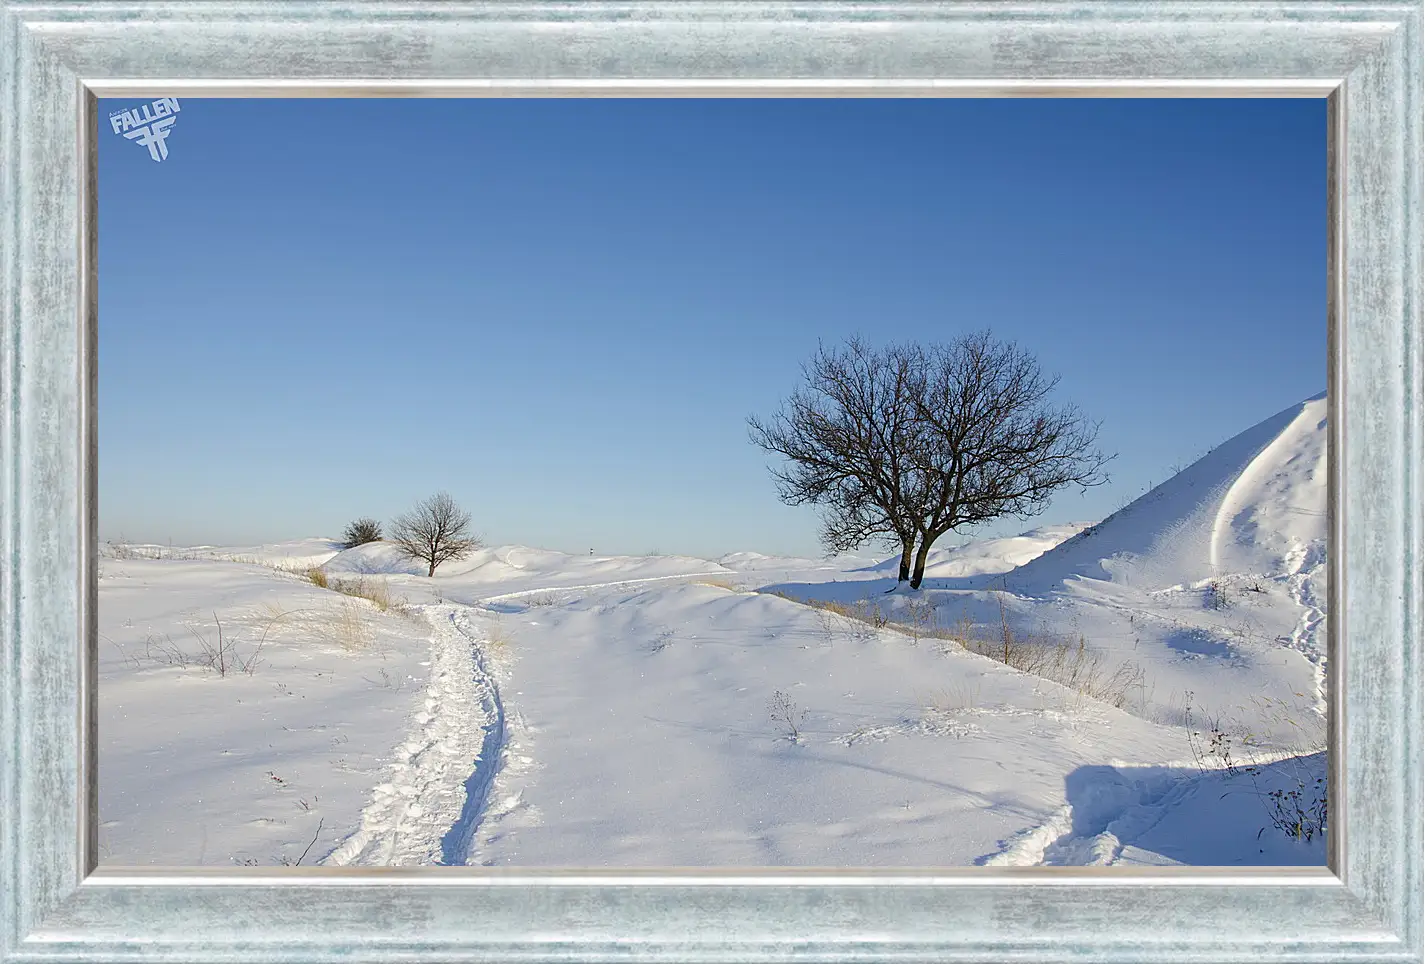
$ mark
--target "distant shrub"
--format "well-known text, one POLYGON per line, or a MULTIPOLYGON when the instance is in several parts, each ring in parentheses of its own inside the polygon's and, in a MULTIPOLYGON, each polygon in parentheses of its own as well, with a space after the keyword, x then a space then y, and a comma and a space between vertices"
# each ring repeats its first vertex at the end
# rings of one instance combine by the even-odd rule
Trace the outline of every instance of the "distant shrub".
POLYGON ((362 517, 349 524, 344 531, 342 542, 344 549, 379 541, 382 537, 381 526, 379 522, 368 517, 362 517))

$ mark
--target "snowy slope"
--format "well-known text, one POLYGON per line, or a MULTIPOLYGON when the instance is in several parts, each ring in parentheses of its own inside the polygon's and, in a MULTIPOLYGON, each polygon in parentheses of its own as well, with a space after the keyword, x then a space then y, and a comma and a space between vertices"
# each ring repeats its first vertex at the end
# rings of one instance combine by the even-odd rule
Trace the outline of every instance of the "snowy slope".
POLYGON ((1326 400, 1324 394, 1289 408, 1239 434, 1110 517, 1015 570, 1008 584, 1018 592, 1049 589, 1073 577, 1103 579, 1153 590, 1191 584, 1225 573, 1275 575, 1294 569, 1301 556, 1324 546, 1326 531, 1326 400))
POLYGON ((1321 864, 1324 841, 1293 841, 1272 826, 1271 792, 1309 787, 1324 776, 1325 400, 1316 397, 1246 431, 1096 527, 1055 527, 937 552, 922 592, 892 592, 895 560, 782 558, 744 551, 713 561, 681 556, 608 557, 502 545, 441 566, 433 580, 386 542, 340 551, 325 539, 259 547, 115 550, 100 565, 101 860, 106 863, 325 863, 329 865, 650 866, 948 866, 972 864, 1321 864), (934 606, 932 625, 1067 638, 1144 674, 1120 709, 942 640, 838 616, 795 600, 860 602, 906 620, 914 607, 934 606), (220 622, 244 654, 267 635, 258 670, 228 674, 166 657, 173 640, 190 658, 220 622), (366 580, 399 605, 390 612, 300 579, 306 565, 319 565, 331 580, 366 580), (1216 725, 1259 770, 1220 772, 1197 733, 1216 725), (362 645, 343 646, 357 625, 362 645))
POLYGON ((486 637, 501 639, 495 660, 508 726, 507 754, 471 854, 471 863, 499 866, 947 866, 971 864, 998 852, 1023 826, 1048 821, 1062 804, 1065 773, 1117 757, 1145 764, 1189 755, 1181 731, 1139 719, 954 647, 825 624, 814 610, 777 597, 694 583, 567 591, 539 604, 476 611, 486 637), (798 736, 770 717, 769 702, 781 691, 791 700, 798 736))
POLYGON ((1323 394, 1291 407, 1241 433, 1114 515, 1001 578, 1018 616, 1071 625, 1094 645, 1144 665, 1155 685, 1159 713, 1170 714, 1191 693, 1212 712, 1228 716, 1262 740, 1313 746, 1324 732, 1326 553, 1326 400, 1323 394))
POLYGON ((479 550, 464 558, 441 563, 432 582, 425 577, 426 565, 403 557, 392 543, 378 541, 335 554, 322 565, 328 573, 377 574, 390 577, 393 585, 410 586, 416 593, 437 591, 449 599, 473 601, 558 587, 594 586, 682 577, 690 574, 731 575, 731 570, 704 559, 674 555, 641 557, 582 555, 522 546, 504 546, 479 550))
POLYGON ((103 559, 99 579, 99 860, 105 864, 178 866, 295 863, 309 846, 308 865, 327 852, 355 825, 429 676, 430 628, 423 620, 380 612, 367 601, 330 592, 264 566, 219 561, 103 559), (208 658, 221 644, 227 650, 219 666, 208 658))
POLYGON ((150 544, 106 544, 101 551, 101 555, 113 556, 118 555, 128 558, 226 561, 269 566, 296 572, 325 563, 341 550, 341 544, 328 538, 310 538, 271 544, 242 546, 206 546, 179 547, 150 544))
MULTIPOLYGON (((927 556, 925 578, 945 579, 1004 573, 1025 565, 1089 527, 1091 523, 1070 523, 1033 529, 1016 536, 971 541, 961 546, 932 548, 927 556)), ((895 556, 876 564, 873 568, 877 573, 895 575, 899 567, 899 557, 895 556)))

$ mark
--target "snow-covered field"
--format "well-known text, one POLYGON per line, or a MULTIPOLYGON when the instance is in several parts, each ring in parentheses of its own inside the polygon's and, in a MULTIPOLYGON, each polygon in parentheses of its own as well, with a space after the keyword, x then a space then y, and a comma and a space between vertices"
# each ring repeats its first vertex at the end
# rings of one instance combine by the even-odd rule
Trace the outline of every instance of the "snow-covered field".
POLYGON ((716 560, 674 556, 600 557, 506 545, 443 564, 433 579, 382 542, 344 551, 326 539, 237 548, 109 546, 100 570, 100 860, 107 865, 417 865, 910 867, 985 864, 1321 864, 1324 840, 1296 840, 1272 824, 1293 791, 1307 810, 1325 774, 1325 399, 1317 397, 1249 429, 1098 525, 1056 526, 933 552, 921 592, 894 589, 894 563, 877 558, 789 559, 742 551, 716 560), (1058 654, 1032 673, 1006 666, 998 647, 1012 644, 1017 654, 1058 654))

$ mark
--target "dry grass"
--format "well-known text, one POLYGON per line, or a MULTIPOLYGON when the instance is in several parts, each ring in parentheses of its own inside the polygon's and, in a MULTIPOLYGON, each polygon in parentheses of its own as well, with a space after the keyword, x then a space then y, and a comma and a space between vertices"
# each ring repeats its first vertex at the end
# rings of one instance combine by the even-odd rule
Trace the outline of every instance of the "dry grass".
POLYGON ((275 640, 280 632, 287 631, 289 643, 294 635, 303 639, 315 639, 353 653, 370 651, 376 644, 376 628, 365 605, 352 598, 341 600, 336 606, 326 605, 289 610, 274 602, 268 602, 258 606, 257 613, 263 620, 259 643, 263 645, 270 639, 275 640))
POLYGON ((495 614, 489 619, 484 646, 485 650, 495 659, 502 660, 508 657, 511 648, 512 640, 499 614, 495 614))
POLYGON ((325 571, 319 567, 310 567, 305 574, 305 578, 315 586, 325 589, 330 585, 329 579, 325 571))
POLYGON ((344 600, 337 608, 326 612, 326 617, 314 623, 313 632, 323 641, 336 645, 348 652, 367 652, 375 646, 375 632, 362 606, 351 600, 344 600))
POLYGON ((115 642, 126 662, 136 668, 141 668, 147 663, 183 668, 198 668, 214 672, 223 678, 240 674, 252 676, 263 662, 262 653, 268 640, 270 623, 255 643, 245 643, 213 612, 213 629, 197 623, 186 626, 196 645, 196 649, 187 649, 174 641, 169 634, 149 634, 145 640, 143 655, 127 653, 115 642))
POLYGON ((1015 669, 1050 680, 1086 697, 1105 702, 1118 708, 1124 708, 1144 686, 1144 671, 1134 662, 1125 662, 1110 668, 1104 654, 1087 646, 1084 636, 1071 637, 1046 633, 1018 633, 1010 626, 1002 596, 1000 602, 1000 624, 992 633, 972 632, 959 641, 967 650, 996 660, 1015 669))
POLYGON ((878 638, 881 630, 891 626, 890 618, 879 606, 867 600, 858 600, 850 604, 831 601, 806 601, 817 611, 822 633, 829 645, 838 637, 845 637, 857 641, 870 641, 878 638))
POLYGON ((954 714, 977 708, 980 702, 980 680, 976 678, 965 678, 945 687, 935 688, 919 696, 919 701, 925 710, 938 713, 954 714))
POLYGON ((818 612, 823 634, 830 642, 840 635, 860 642, 877 639, 882 629, 907 635, 917 641, 923 638, 934 638, 959 641, 955 631, 940 627, 934 602, 912 600, 907 607, 908 622, 895 620, 877 603, 865 599, 847 603, 826 600, 800 599, 775 590, 771 594, 811 607, 818 612))
MULTIPOLYGON (((1059 634, 1018 632, 1011 625, 1001 596, 999 626, 979 627, 963 615, 953 626, 942 626, 934 603, 928 599, 911 600, 905 609, 910 621, 893 621, 879 605, 866 599, 850 603, 800 599, 779 591, 771 594, 809 606, 818 612, 824 636, 830 641, 840 635, 859 640, 875 640, 883 630, 898 632, 917 640, 931 638, 995 660, 1017 670, 1055 682, 1080 695, 1123 709, 1141 695, 1145 685, 1145 672, 1134 662, 1111 665, 1104 653, 1088 647, 1083 636, 1072 637, 1059 634)), ((976 694, 945 693, 942 701, 961 706, 978 698, 976 694)))
POLYGON ((332 580, 328 587, 344 595, 364 599, 370 602, 381 612, 402 611, 406 604, 405 599, 392 599, 388 581, 383 578, 378 579, 361 576, 354 580, 332 580))
POLYGON ((712 578, 693 580, 693 585, 703 586, 733 592, 742 592, 741 588, 729 580, 712 578))

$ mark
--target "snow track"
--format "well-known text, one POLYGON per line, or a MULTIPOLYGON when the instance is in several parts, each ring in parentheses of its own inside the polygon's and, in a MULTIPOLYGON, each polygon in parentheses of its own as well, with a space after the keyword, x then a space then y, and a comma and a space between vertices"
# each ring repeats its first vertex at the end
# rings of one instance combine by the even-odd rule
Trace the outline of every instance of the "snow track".
POLYGON ((498 689, 481 656, 465 606, 422 606, 422 615, 432 624, 432 672, 422 705, 412 720, 416 728, 397 749, 387 780, 374 788, 372 801, 363 812, 360 827, 322 861, 331 866, 403 866, 464 863, 502 752, 505 720, 498 689))
POLYGON ((1136 779, 1112 768, 1104 767, 1076 788, 1078 798, 1073 805, 1064 805, 1043 825, 1029 828, 1010 840, 1001 852, 982 858, 978 863, 987 866, 1108 866, 1118 862, 1126 844, 1155 825, 1169 809, 1177 803, 1191 782, 1189 778, 1146 780, 1136 779))
POLYGON ((1289 642, 1290 647, 1302 653, 1313 665, 1315 676, 1315 710, 1323 719, 1327 716, 1326 681, 1327 657, 1325 643, 1320 634, 1326 618, 1317 589, 1317 581, 1323 579, 1326 571, 1324 546, 1312 545, 1292 552, 1288 559, 1288 573, 1286 580, 1293 597, 1302 610, 1298 624, 1292 632, 1289 642))
POLYGON ((504 708, 495 680, 480 651, 466 610, 450 613, 451 624, 467 642, 475 670, 474 678, 481 714, 485 721, 479 755, 474 769, 465 783, 465 801, 458 819, 441 840, 442 864, 462 865, 468 862, 475 833, 480 823, 491 788, 503 758, 506 727, 504 708))

